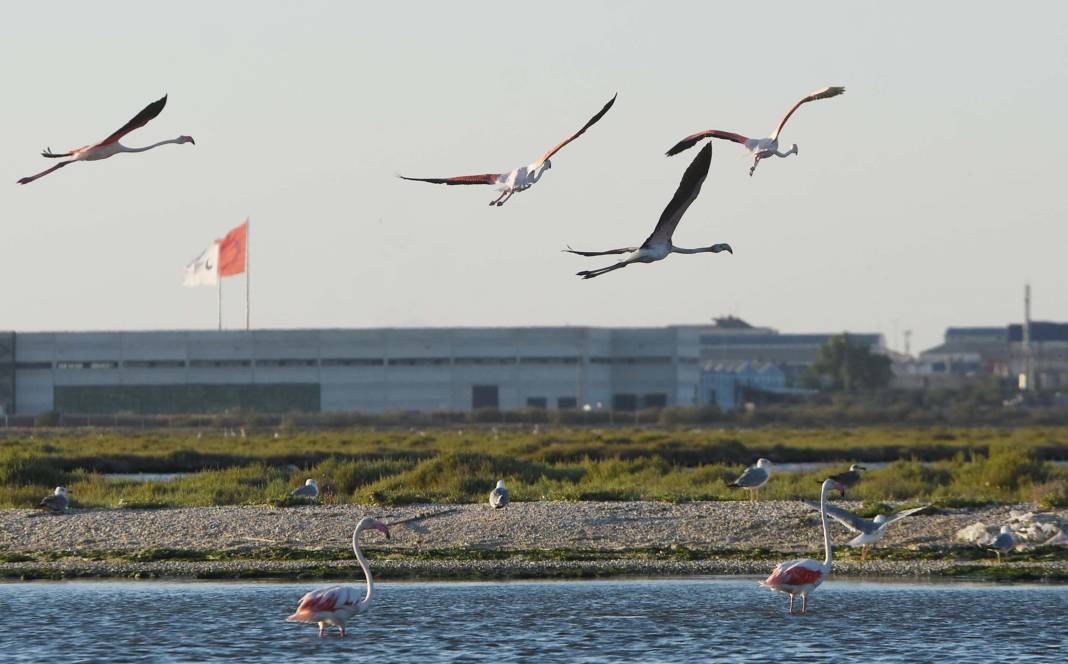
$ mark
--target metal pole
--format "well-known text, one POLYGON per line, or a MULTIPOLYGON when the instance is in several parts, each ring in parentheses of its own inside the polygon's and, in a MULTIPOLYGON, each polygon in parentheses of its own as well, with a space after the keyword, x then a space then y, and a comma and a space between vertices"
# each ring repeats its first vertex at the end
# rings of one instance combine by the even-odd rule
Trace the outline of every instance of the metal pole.
POLYGON ((245 291, 246 299, 245 315, 246 323, 246 331, 250 331, 250 268, 251 244, 250 240, 251 234, 251 225, 249 219, 246 219, 247 228, 246 235, 246 264, 245 268, 246 280, 246 287, 245 291))
POLYGON ((222 332, 222 318, 223 314, 222 301, 222 278, 221 274, 217 274, 217 286, 218 308, 218 330, 222 332))

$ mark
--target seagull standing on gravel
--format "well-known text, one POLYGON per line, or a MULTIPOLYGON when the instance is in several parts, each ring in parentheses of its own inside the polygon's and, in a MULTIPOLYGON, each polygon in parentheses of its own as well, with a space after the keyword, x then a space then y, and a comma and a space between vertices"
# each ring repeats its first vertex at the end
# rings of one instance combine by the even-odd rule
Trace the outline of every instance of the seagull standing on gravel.
POLYGON ((1016 539, 1013 531, 1011 527, 1006 525, 1001 527, 999 534, 991 541, 982 546, 994 550, 997 556, 997 563, 1001 564, 1001 557, 1003 553, 1007 555, 1016 546, 1016 539))
POLYGON ((38 505, 38 509, 45 509, 55 513, 64 513, 68 510, 69 504, 68 490, 64 487, 60 486, 55 488, 54 493, 42 499, 38 505))
MULTIPOLYGON (((869 547, 882 539, 889 524, 924 510, 930 506, 925 506, 903 510, 890 515, 879 514, 872 519, 863 518, 843 508, 828 503, 825 513, 859 536, 847 542, 847 546, 862 547, 861 561, 865 560, 869 547)), ((818 510, 820 506, 807 503, 812 508, 818 510)))
POLYGON ((307 479, 304 485, 293 490, 289 495, 292 497, 315 501, 319 496, 319 490, 316 479, 307 479))
POLYGON ((506 488, 504 480, 498 480, 495 488, 489 493, 489 502, 490 506, 496 509, 502 508, 508 505, 510 501, 510 495, 508 489, 506 488))
POLYGON ((772 463, 767 458, 760 458, 755 465, 749 467, 732 483, 727 486, 744 488, 748 490, 750 495, 750 500, 755 500, 755 490, 763 486, 769 481, 770 477, 772 463))

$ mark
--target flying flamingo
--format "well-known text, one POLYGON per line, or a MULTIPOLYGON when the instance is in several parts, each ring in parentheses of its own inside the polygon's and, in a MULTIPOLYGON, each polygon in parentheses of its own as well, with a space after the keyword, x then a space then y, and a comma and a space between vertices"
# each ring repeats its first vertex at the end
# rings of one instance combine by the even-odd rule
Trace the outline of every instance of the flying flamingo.
POLYGON ((78 161, 93 161, 105 159, 120 153, 132 153, 143 152, 165 144, 195 143, 192 137, 183 135, 177 138, 163 141, 141 148, 133 148, 122 145, 119 141, 127 134, 143 126, 160 114, 166 104, 167 95, 148 105, 121 128, 102 141, 71 150, 64 153, 53 153, 49 147, 41 155, 47 158, 73 157, 69 160, 61 162, 50 168, 35 175, 21 178, 17 184, 27 184, 52 172, 68 164, 78 161))
POLYGON ((744 488, 748 490, 751 501, 755 500, 755 491, 766 484, 770 478, 772 462, 765 458, 760 458, 755 465, 749 467, 732 483, 727 486, 734 487, 744 488))
POLYGON ((825 543, 826 556, 823 562, 810 559, 794 560, 780 563, 760 585, 776 591, 786 593, 790 595, 789 611, 792 615, 795 596, 799 594, 802 598, 802 614, 807 610, 807 595, 820 585, 830 574, 832 562, 832 547, 827 522, 827 517, 825 509, 828 491, 832 489, 842 489, 841 485, 834 480, 828 479, 822 483, 820 501, 820 513, 825 543))
POLYGON ((662 213, 653 232, 640 247, 629 247, 604 251, 577 251, 569 247, 564 251, 583 256, 595 256, 615 254, 629 254, 613 265, 595 270, 581 271, 576 274, 584 279, 589 279, 635 263, 650 263, 662 260, 672 253, 693 254, 706 252, 717 253, 723 251, 734 252, 729 244, 723 243, 692 249, 681 248, 672 244, 672 236, 683 215, 697 197, 708 172, 711 155, 711 145, 707 144, 699 153, 684 173, 678 189, 662 213))
POLYGON ((786 157, 792 154, 798 154, 798 147, 795 143, 790 150, 784 153, 778 150, 778 138, 787 121, 800 106, 808 102, 837 96, 845 92, 845 87, 831 86, 820 89, 801 99, 790 108, 769 138, 751 138, 735 133, 712 129, 703 131, 687 137, 668 150, 666 156, 673 156, 688 149, 706 138, 717 138, 732 141, 741 144, 754 155, 754 162, 748 173, 752 176, 760 160, 773 156, 786 157))
POLYGON ((450 185, 495 185, 501 194, 488 204, 491 206, 502 206, 514 193, 524 191, 540 180, 545 171, 552 167, 550 158, 565 146, 583 134, 589 128, 601 119, 613 105, 617 94, 579 130, 542 155, 538 160, 529 165, 520 167, 508 173, 485 174, 444 178, 418 178, 399 175, 400 179, 450 185))
POLYGON ((358 524, 353 532, 352 539, 353 550, 366 578, 366 595, 360 599, 358 589, 345 586, 333 586, 321 588, 308 593, 302 597, 295 612, 286 619, 290 622, 319 623, 319 637, 324 636, 327 625, 339 627, 341 636, 346 636, 345 624, 355 615, 366 612, 370 606, 373 595, 373 580, 368 564, 361 551, 358 540, 363 530, 369 528, 380 530, 389 539, 390 535, 388 527, 373 517, 365 517, 358 524))

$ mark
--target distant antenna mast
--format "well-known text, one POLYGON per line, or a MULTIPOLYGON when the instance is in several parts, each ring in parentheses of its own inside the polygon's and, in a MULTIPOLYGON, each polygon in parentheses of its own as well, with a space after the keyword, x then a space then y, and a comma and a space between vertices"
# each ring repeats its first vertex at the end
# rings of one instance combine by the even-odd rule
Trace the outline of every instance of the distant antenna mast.
POLYGON ((1023 390, 1030 391, 1034 389, 1033 361, 1032 357, 1031 340, 1031 288, 1029 283, 1026 283, 1024 292, 1025 316, 1023 330, 1023 348, 1025 365, 1023 390))
POLYGON ((912 334, 912 329, 906 329, 903 334, 904 334, 904 352, 906 356, 910 356, 911 354, 910 350, 911 346, 910 342, 912 334))

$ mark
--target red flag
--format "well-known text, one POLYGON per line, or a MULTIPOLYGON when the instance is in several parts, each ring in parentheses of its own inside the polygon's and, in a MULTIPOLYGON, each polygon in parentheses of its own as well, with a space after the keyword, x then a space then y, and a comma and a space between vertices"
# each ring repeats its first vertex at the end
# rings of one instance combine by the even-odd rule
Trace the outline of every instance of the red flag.
POLYGON ((247 263, 248 219, 244 223, 230 231, 220 242, 218 259, 219 277, 233 276, 245 272, 247 263))

